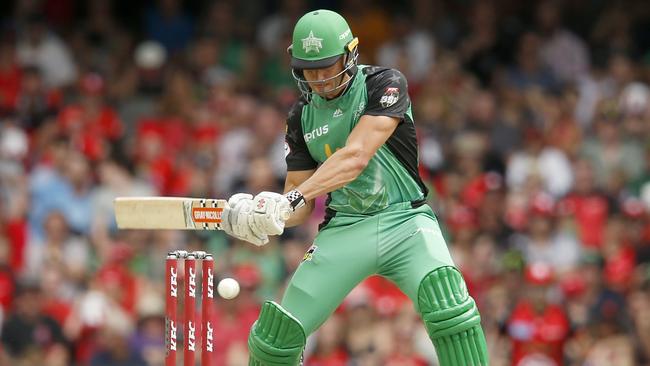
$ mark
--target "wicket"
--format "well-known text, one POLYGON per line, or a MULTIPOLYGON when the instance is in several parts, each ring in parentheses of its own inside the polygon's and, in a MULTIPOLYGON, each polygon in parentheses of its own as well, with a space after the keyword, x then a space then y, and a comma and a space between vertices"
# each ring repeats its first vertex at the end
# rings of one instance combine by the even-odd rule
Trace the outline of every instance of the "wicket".
POLYGON ((168 253, 166 260, 166 272, 165 279, 166 283, 165 336, 166 351, 165 366, 176 366, 178 347, 178 336, 179 323, 183 333, 183 366, 194 366, 197 352, 197 345, 201 347, 201 365, 213 365, 214 361, 213 326, 214 308, 214 261, 212 255, 201 251, 189 252, 180 250, 168 253), (179 320, 178 315, 179 288, 178 283, 178 268, 179 260, 184 260, 185 287, 183 291, 184 305, 184 317, 179 320), (202 273, 201 328, 197 329, 196 295, 197 289, 197 261, 201 261, 202 273), (201 336, 197 341, 197 334, 201 336))

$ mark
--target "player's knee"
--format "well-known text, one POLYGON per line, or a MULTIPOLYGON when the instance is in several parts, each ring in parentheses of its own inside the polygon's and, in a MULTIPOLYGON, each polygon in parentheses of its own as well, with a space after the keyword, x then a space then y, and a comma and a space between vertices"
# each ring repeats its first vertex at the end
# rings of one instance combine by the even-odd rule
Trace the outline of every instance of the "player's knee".
POLYGON ((418 306, 429 335, 433 339, 454 335, 476 327, 480 325, 480 315, 473 299, 468 293, 465 282, 457 269, 451 266, 447 267, 440 267, 426 275, 421 282, 418 291, 418 306))
POLYGON ((278 304, 274 302, 265 302, 262 308, 259 318, 254 324, 249 335, 248 344, 250 355, 249 365, 260 365, 270 366, 289 365, 293 366, 299 364, 302 354, 306 339, 305 333, 303 328, 299 321, 278 304))

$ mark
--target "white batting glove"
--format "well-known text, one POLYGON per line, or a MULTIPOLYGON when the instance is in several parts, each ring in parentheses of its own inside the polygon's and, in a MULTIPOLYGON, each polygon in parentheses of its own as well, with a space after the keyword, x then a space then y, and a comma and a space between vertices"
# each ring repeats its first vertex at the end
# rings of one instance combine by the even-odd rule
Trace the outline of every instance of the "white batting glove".
POLYGON ((265 235, 279 235, 283 233, 286 221, 289 217, 292 210, 290 202, 284 195, 277 193, 264 191, 260 193, 254 198, 253 221, 251 225, 257 233, 265 235))
POLYGON ((228 201, 228 207, 222 216, 222 226, 225 233, 238 239, 246 241, 258 246, 266 245, 269 241, 268 236, 261 233, 253 228, 253 213, 254 203, 252 195, 244 193, 239 193, 232 196, 228 201))

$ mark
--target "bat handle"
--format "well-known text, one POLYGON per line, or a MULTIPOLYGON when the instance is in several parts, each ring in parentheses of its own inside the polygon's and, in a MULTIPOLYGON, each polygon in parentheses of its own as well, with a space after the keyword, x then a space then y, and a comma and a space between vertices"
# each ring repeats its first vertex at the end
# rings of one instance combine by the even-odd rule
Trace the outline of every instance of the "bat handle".
POLYGON ((281 217, 283 221, 287 221, 290 217, 292 212, 291 210, 282 210, 280 213, 281 217))

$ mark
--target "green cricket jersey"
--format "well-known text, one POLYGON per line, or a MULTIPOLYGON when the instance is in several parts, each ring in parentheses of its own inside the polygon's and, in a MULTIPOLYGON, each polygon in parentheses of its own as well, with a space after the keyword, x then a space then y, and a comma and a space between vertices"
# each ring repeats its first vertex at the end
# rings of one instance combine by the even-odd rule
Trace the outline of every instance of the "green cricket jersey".
POLYGON ((367 214, 377 213, 393 203, 405 202, 422 203, 428 191, 418 174, 418 154, 416 137, 406 79, 398 70, 359 64, 358 71, 343 94, 332 100, 326 100, 315 94, 309 102, 302 99, 295 104, 289 112, 285 148, 286 163, 289 171, 310 170, 322 163, 338 149, 344 147, 348 137, 362 115, 388 116, 399 118, 400 123, 390 138, 378 150, 367 166, 357 178, 345 186, 330 193, 327 203, 329 217, 337 212, 367 214))

